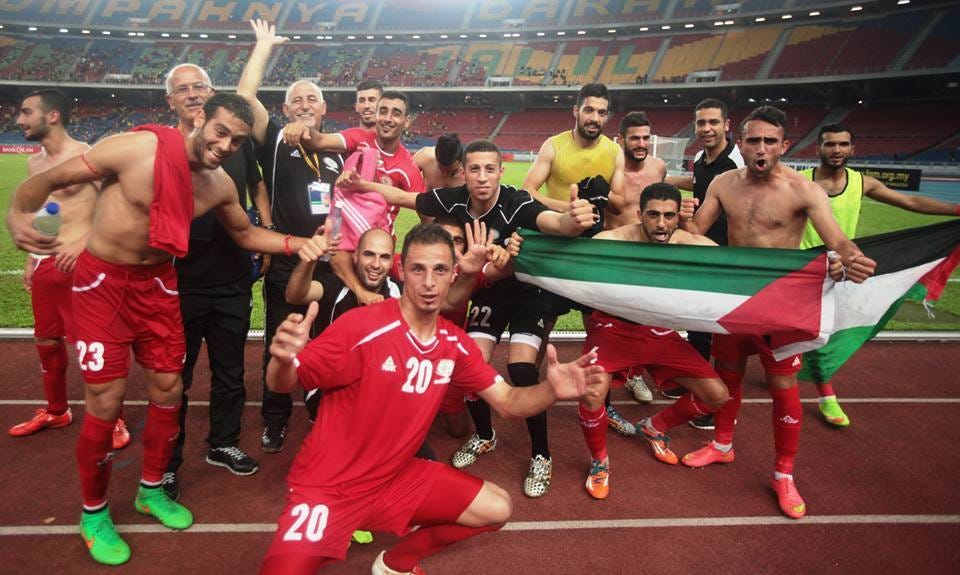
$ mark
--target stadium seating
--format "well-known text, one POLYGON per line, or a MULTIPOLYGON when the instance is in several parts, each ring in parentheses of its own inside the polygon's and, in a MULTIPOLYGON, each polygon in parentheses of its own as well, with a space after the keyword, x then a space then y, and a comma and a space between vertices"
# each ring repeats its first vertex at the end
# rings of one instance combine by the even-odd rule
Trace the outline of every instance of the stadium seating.
POLYGON ((419 113, 409 131, 412 134, 435 140, 438 136, 449 132, 456 133, 464 144, 476 139, 487 139, 504 114, 492 110, 468 108, 450 108, 419 113))
POLYGON ((338 46, 323 50, 317 50, 314 46, 297 44, 283 47, 280 52, 272 69, 265 79, 265 85, 286 86, 301 78, 317 78, 321 86, 353 86, 358 82, 357 71, 372 48, 368 46, 338 46))
MULTIPOLYGON (((91 8, 86 11, 90 14, 89 21, 106 26, 117 27, 122 26, 133 29, 146 27, 159 28, 180 29, 190 13, 194 3, 184 0, 166 0, 162 2, 102 2, 98 3, 70 2, 60 0, 60 2, 35 2, 31 4, 41 5, 41 11, 45 5, 60 4, 62 9, 70 5, 82 7, 92 4, 91 8)), ((75 20, 71 22, 67 19, 67 23, 76 25, 80 20, 75 20)))
POLYGON ((640 38, 636 39, 614 41, 609 47, 598 80, 609 85, 628 84, 643 84, 648 83, 650 68, 657 51, 663 40, 662 38, 640 38))
POLYGON ((547 27, 556 25, 562 14, 566 2, 562 0, 538 0, 532 3, 525 0, 478 0, 474 6, 474 12, 469 24, 470 29, 493 29, 525 27, 547 27))
POLYGON ((910 12, 880 19, 865 20, 850 32, 836 58, 832 58, 825 70, 829 73, 862 73, 886 70, 907 43, 911 37, 926 21, 930 16, 926 13, 910 12))
POLYGON ((248 46, 213 43, 198 43, 190 46, 184 58, 185 62, 196 64, 205 69, 215 85, 237 85, 244 65, 248 58, 250 51, 248 46))
POLYGON ((357 31, 369 29, 372 23, 379 2, 369 1, 324 2, 293 0, 293 5, 289 10, 285 19, 280 22, 281 30, 312 32, 321 32, 333 30, 346 31, 357 31))
POLYGON ((742 30, 732 30, 726 33, 708 68, 722 71, 721 80, 747 80, 755 78, 761 67, 783 30, 782 26, 771 26, 742 30))
POLYGON ((727 11, 718 12, 718 6, 732 4, 727 0, 679 0, 672 15, 677 18, 704 16, 721 13, 725 13, 727 11))
POLYGON ((365 77, 376 78, 386 85, 397 86, 442 86, 447 84, 451 68, 458 59, 462 46, 453 44, 422 48, 415 46, 390 44, 377 47, 367 65, 364 73, 365 77))
POLYGON ((954 7, 945 13, 943 17, 920 46, 908 62, 908 68, 935 68, 946 67, 956 60, 960 52, 960 36, 957 32, 960 28, 960 7, 954 7))
POLYGON ((842 49, 854 27, 847 25, 804 25, 793 29, 787 42, 771 71, 771 77, 798 77, 824 74, 832 62, 842 54, 842 49))
POLYGON ((85 41, 73 39, 38 39, 30 42, 23 39, 1 37, 0 42, 0 77, 27 80, 65 81, 72 79, 72 71, 83 53, 85 41))
POLYGON ((654 73, 657 81, 666 82, 683 82, 688 74, 695 71, 709 70, 714 57, 724 40, 724 34, 696 34, 673 37, 665 55, 659 67, 654 73))
POLYGON ((579 85, 596 81, 607 50, 610 44, 606 41, 596 40, 580 40, 567 42, 556 66, 552 71, 552 78, 548 79, 547 84, 560 85, 579 85))
POLYGON ((616 24, 631 21, 642 21, 655 20, 661 18, 668 2, 657 0, 638 1, 622 0, 611 0, 603 2, 597 1, 579 0, 574 2, 567 22, 574 25, 579 24, 598 24, 603 23, 616 24))
POLYGON ((446 31, 462 29, 465 11, 463 3, 455 2, 424 2, 420 0, 383 0, 379 18, 376 25, 378 30, 437 30, 446 31))

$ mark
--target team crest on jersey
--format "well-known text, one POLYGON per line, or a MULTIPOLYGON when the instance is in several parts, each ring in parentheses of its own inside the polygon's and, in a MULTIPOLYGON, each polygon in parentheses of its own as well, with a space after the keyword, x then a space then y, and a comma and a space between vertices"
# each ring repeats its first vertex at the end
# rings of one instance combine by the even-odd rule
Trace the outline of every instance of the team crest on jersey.
POLYGON ((387 372, 395 373, 397 368, 392 356, 388 356, 388 357, 383 363, 381 367, 382 371, 387 372))
POLYGON ((454 370, 455 362, 450 359, 443 359, 438 362, 436 370, 437 374, 441 377, 435 383, 445 383, 449 381, 454 370))

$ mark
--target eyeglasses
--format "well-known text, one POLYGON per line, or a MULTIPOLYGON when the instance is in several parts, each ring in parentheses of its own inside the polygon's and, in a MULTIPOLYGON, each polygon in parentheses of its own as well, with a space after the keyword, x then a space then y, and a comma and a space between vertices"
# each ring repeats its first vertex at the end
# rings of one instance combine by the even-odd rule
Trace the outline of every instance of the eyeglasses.
POLYGON ((204 93, 210 90, 211 87, 203 83, 196 83, 194 84, 186 84, 177 86, 173 89, 172 94, 180 96, 186 95, 192 91, 195 93, 204 93))

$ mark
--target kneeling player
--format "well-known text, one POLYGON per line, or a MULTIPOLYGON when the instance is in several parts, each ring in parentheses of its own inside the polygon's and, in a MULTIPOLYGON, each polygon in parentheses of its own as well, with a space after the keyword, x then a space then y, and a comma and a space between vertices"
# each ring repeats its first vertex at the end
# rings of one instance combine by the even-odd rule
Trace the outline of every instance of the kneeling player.
POLYGON ((374 574, 418 573, 418 562, 451 544, 480 533, 499 529, 512 513, 511 499, 504 489, 437 462, 415 459, 414 453, 423 440, 449 385, 479 394, 504 416, 523 417, 540 412, 558 400, 597 394, 602 372, 591 353, 573 363, 559 364, 554 347, 548 350, 547 382, 531 387, 511 387, 486 364, 477 346, 457 325, 437 316, 454 276, 454 246, 449 234, 437 225, 416 226, 407 234, 402 255, 403 292, 400 299, 351 310, 307 345, 309 328, 318 307, 311 303, 306 319, 294 313, 279 328, 273 340, 267 382, 273 391, 287 392, 299 381, 308 389, 321 387, 326 391, 316 421, 288 476, 287 503, 261 573, 309 573, 344 557, 353 530, 364 528, 406 534, 395 546, 375 559, 374 574), (411 533, 410 526, 422 526, 411 533))

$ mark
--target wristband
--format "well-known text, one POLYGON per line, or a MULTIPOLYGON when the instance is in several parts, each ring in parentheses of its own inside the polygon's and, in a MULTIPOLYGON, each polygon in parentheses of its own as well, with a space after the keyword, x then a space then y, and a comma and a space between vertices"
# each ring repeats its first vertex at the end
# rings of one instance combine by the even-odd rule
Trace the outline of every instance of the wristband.
POLYGON ((273 224, 269 224, 265 225, 260 226, 266 230, 273 231, 277 231, 277 226, 273 224))
POLYGON ((292 257, 292 252, 290 246, 291 235, 287 234, 283 239, 283 243, 284 253, 287 257, 292 257))

